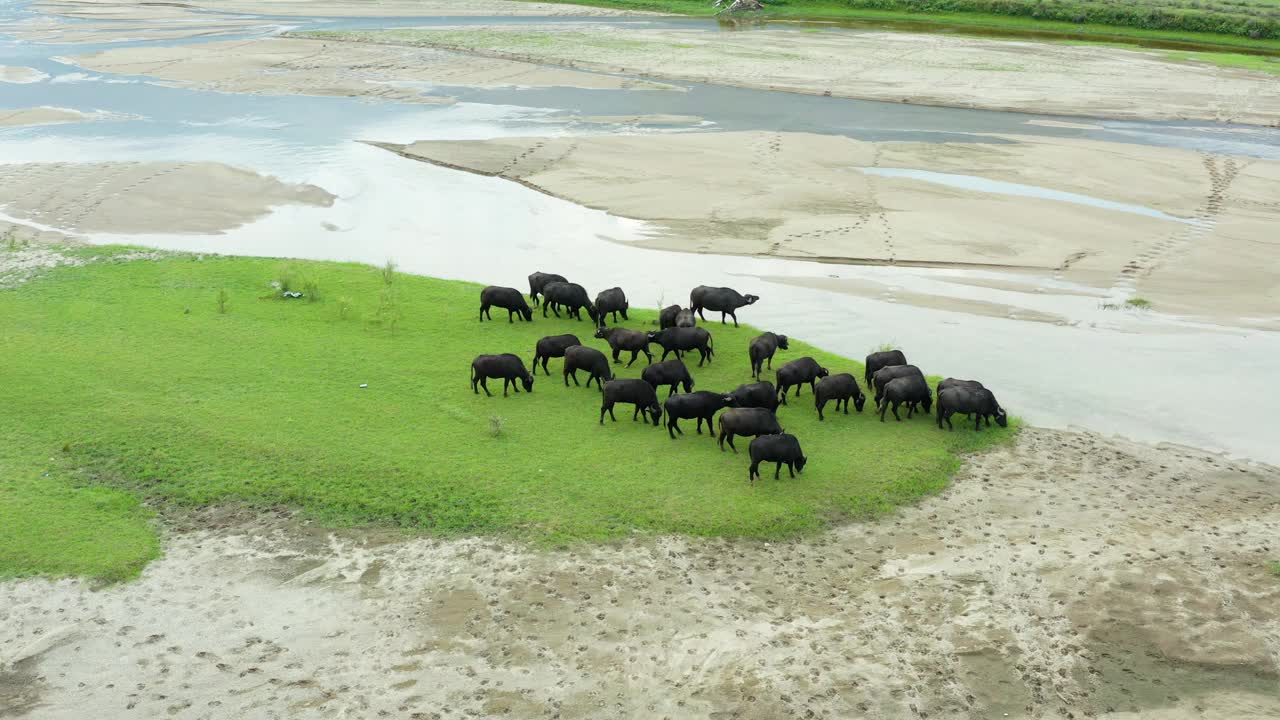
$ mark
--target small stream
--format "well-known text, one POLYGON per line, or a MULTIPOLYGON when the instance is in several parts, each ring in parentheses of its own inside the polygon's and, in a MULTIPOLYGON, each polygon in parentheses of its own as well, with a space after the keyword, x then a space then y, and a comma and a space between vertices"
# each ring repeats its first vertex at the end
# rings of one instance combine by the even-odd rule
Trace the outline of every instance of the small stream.
MULTIPOLYGON (((585 129, 568 121, 573 116, 668 114, 704 117, 708 130, 774 130, 840 134, 866 140, 993 142, 977 134, 1016 133, 1175 147, 1280 160, 1280 131, 1205 123, 1087 121, 1094 128, 1045 126, 1030 121, 1081 119, 859 101, 678 82, 681 91, 431 87, 423 92, 457 98, 451 106, 409 105, 344 98, 229 94, 165 87, 146 78, 83 71, 56 58, 120 46, 216 41, 273 34, 289 29, 356 29, 412 26, 547 22, 669 25, 721 31, 714 22, 694 19, 536 18, 262 18, 254 32, 198 39, 67 45, 24 43, 0 35, 0 64, 34 67, 50 77, 31 84, 0 83, 0 108, 50 106, 114 113, 120 120, 0 130, 0 163, 213 160, 324 187, 339 197, 333 208, 288 207, 223 235, 97 235, 87 239, 198 251, 381 263, 390 257, 411 272, 520 287, 535 268, 593 280, 588 290, 621 284, 636 305, 683 302, 690 286, 727 284, 763 296, 741 319, 857 358, 886 341, 902 345, 913 361, 931 372, 987 380, 1011 412, 1045 426, 1080 426, 1150 440, 1167 440, 1280 463, 1267 412, 1280 398, 1280 334, 1205 326, 1158 314, 1103 311, 1096 295, 1046 295, 956 285, 949 278, 1000 280, 1000 273, 946 269, 840 266, 778 259, 681 254, 644 249, 628 243, 647 233, 645 225, 551 198, 506 181, 457 172, 405 159, 353 140, 397 142, 638 131, 605 125, 585 129), (1063 316, 1065 325, 971 315, 763 280, 816 278, 880 282, 892 288, 1012 305, 1063 316), (1190 392, 1223 357, 1233 358, 1232 374, 1215 381, 1214 396, 1249 399, 1230 403, 1206 403, 1190 392)), ((975 183, 988 192, 1036 194, 1045 190, 930 172, 930 181, 975 183)), ((24 5, 0 5, 0 22, 30 15, 24 5)), ((1107 201, 1062 193, 1054 200, 1094 204, 1107 201)), ((1123 212, 1159 212, 1129 205, 1123 212)))

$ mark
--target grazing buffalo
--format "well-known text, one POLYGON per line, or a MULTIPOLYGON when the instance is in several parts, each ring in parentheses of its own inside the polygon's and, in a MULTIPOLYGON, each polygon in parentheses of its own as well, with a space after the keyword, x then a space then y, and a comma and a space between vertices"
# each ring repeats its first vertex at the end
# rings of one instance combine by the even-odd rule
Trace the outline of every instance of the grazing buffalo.
POLYGON ((612 314, 612 319, 616 324, 619 313, 625 321, 629 319, 627 313, 629 305, 624 292, 618 286, 603 291, 597 295, 595 302, 595 312, 599 323, 603 326, 606 315, 612 314))
POLYGON ((821 366, 811 357, 806 356, 789 362, 782 366, 776 373, 777 386, 781 404, 787 404, 786 396, 789 389, 794 386, 798 398, 803 384, 808 383, 813 389, 817 380, 828 376, 829 371, 821 366))
POLYGON ((764 381, 756 383, 741 385, 729 394, 735 399, 735 407, 748 408, 765 408, 772 412, 776 410, 779 404, 778 397, 775 387, 771 382, 764 381))
POLYGON ((750 482, 754 485, 754 479, 759 476, 759 465, 763 462, 776 462, 775 479, 779 479, 781 466, 787 464, 790 477, 794 478, 797 472, 802 472, 808 460, 802 452, 799 441, 794 435, 782 433, 754 437, 749 446, 749 453, 751 460, 749 471, 750 482))
POLYGON ((641 378, 657 389, 663 386, 669 386, 669 397, 675 393, 677 386, 682 385, 685 393, 691 393, 694 382, 687 368, 679 358, 650 365, 642 371, 641 378))
POLYGON ((513 315, 518 314, 525 321, 532 321, 532 311, 521 293, 517 289, 497 286, 490 286, 483 289, 481 293, 480 318, 481 323, 486 319, 492 320, 489 308, 493 306, 508 310, 509 316, 509 322, 513 322, 513 315))
POLYGON ((877 406, 883 395, 883 388, 889 382, 900 377, 917 377, 924 378, 923 372, 916 366, 912 365, 895 365, 881 368, 872 375, 872 385, 877 406))
POLYGON ((963 387, 968 389, 979 390, 985 389, 985 387, 981 382, 973 380, 963 380, 952 378, 946 378, 937 385, 936 390, 939 394, 944 390, 953 387, 963 387))
POLYGON ((587 387, 594 379, 599 389, 603 389, 602 381, 608 381, 613 379, 612 370, 608 360, 602 352, 594 348, 577 344, 566 349, 564 355, 564 381, 566 388, 569 383, 569 377, 573 378, 575 386, 579 385, 576 373, 580 369, 588 372, 587 387))
POLYGON ((539 295, 547 283, 554 282, 568 282, 564 276, 558 274, 550 273, 535 272, 528 276, 530 291, 530 300, 536 307, 539 303, 539 295))
POLYGON ((905 403, 908 407, 908 418, 912 418, 917 406, 923 406, 923 414, 929 414, 932 404, 932 393, 924 377, 910 376, 893 379, 885 386, 883 394, 878 404, 881 422, 884 422, 886 410, 891 407, 896 420, 901 421, 898 411, 899 406, 905 403))
POLYGON ((992 416, 1000 427, 1007 427, 1007 414, 996 400, 992 392, 984 388, 973 388, 954 385, 939 391, 937 398, 937 427, 941 429, 943 421, 947 422, 948 428, 953 430, 951 415, 957 413, 976 415, 975 422, 975 430, 980 431, 983 419, 990 426, 992 416))
POLYGON ((842 402, 844 414, 848 414, 849 400, 853 400, 857 412, 862 413, 866 398, 858 386, 853 374, 842 373, 823 378, 814 387, 815 403, 820 421, 824 420, 824 409, 826 404, 831 401, 835 401, 837 412, 841 409, 842 402))
POLYGON ((675 320, 675 327, 696 327, 696 319, 692 310, 688 309, 681 309, 677 314, 675 320))
POLYGON ((625 351, 631 351, 631 360, 625 365, 629 368, 636 359, 639 353, 644 353, 650 364, 654 359, 648 348, 649 336, 643 332, 618 327, 608 328, 601 326, 596 331, 595 338, 604 339, 610 344, 614 363, 620 363, 620 352, 625 351))
POLYGON ((597 317, 594 306, 590 301, 586 291, 580 284, 557 281, 547 283, 542 289, 543 301, 543 314, 546 318, 548 308, 555 313, 556 317, 560 317, 559 308, 563 306, 570 317, 581 320, 581 310, 585 308, 594 324, 597 317))
POLYGON ((504 382, 504 397, 507 397, 508 386, 514 387, 518 394, 520 390, 516 380, 522 382, 525 390, 531 393, 534 381, 533 375, 527 370, 518 356, 509 353, 498 355, 480 355, 475 358, 471 366, 471 385, 474 393, 479 394, 479 388, 483 388, 487 396, 492 396, 487 387, 487 378, 502 378, 504 382))
POLYGON ((651 417, 654 427, 659 425, 662 413, 654 387, 642 380, 629 378, 608 381, 603 388, 603 400, 600 415, 600 424, 603 424, 604 416, 607 411, 612 420, 617 422, 612 409, 616 403, 634 404, 633 422, 642 412, 651 417))
POLYGON ((743 295, 732 289, 726 287, 714 288, 706 286, 700 286, 690 291, 691 311, 696 313, 705 322, 704 309, 722 312, 722 324, 725 323, 726 315, 733 318, 737 327, 736 309, 753 304, 758 301, 759 297, 754 295, 743 295))
POLYGON ((676 432, 683 434, 677 423, 681 419, 697 419, 697 431, 700 435, 704 420, 708 428, 708 436, 715 440, 714 417, 719 410, 735 405, 733 396, 707 391, 696 392, 670 396, 665 403, 668 431, 673 440, 676 432))
POLYGON ((660 329, 665 329, 669 327, 675 327, 677 318, 684 310, 680 305, 672 305, 661 309, 659 316, 659 323, 660 329))
POLYGON ((899 350, 874 352, 865 357, 865 367, 864 382, 869 388, 872 384, 872 378, 875 372, 884 367, 899 365, 906 365, 907 361, 904 354, 899 350))
POLYGON ((769 369, 772 369, 771 362, 774 355, 779 348, 785 350, 789 348, 787 336, 767 332, 751 340, 749 347, 749 357, 752 369, 753 378, 758 378, 764 368, 764 364, 767 360, 769 369))
POLYGON ((564 357, 566 349, 573 346, 582 345, 578 337, 572 334, 559 335, 542 337, 537 343, 535 349, 535 355, 532 362, 533 370, 535 374, 540 360, 545 374, 549 375, 547 364, 550 358, 564 357))
POLYGON ((733 440, 734 436, 755 436, 775 434, 781 434, 783 430, 773 412, 762 408, 732 408, 724 412, 720 418, 720 431, 718 440, 720 448, 723 452, 726 438, 730 447, 737 453, 733 440))
POLYGON ((695 327, 675 327, 649 332, 647 336, 648 342, 657 344, 663 347, 664 351, 661 359, 665 360, 668 354, 673 353, 679 358, 682 352, 696 350, 700 353, 699 368, 714 355, 712 339, 710 333, 703 328, 695 327))

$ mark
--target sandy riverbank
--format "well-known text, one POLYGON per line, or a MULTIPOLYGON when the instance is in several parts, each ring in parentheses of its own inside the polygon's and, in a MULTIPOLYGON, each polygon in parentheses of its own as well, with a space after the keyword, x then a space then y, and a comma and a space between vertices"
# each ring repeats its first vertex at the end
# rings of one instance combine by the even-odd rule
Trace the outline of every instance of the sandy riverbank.
POLYGON ((100 112, 84 112, 69 108, 49 107, 42 107, 11 109, 0 109, 0 128, 58 124, 103 120, 118 117, 110 113, 100 112))
POLYGON ((166 539, 166 553, 136 582, 94 591, 78 580, 0 582, 0 703, 45 719, 81 718, 87 706, 109 715, 266 718, 283 712, 365 716, 704 717, 726 712, 741 718, 816 717, 975 718, 1264 718, 1280 714, 1280 579, 1266 566, 1280 553, 1280 471, 1174 447, 1157 448, 1088 435, 1031 429, 1015 445, 972 460, 947 492, 882 521, 856 524, 804 541, 765 544, 685 539, 644 540, 572 551, 540 552, 498 541, 403 540, 381 533, 332 533, 282 522, 209 513, 166 539))
POLYGON ((78 66, 101 72, 147 75, 187 87, 228 92, 356 97, 415 103, 448 103, 446 97, 422 95, 430 86, 539 87, 559 86, 592 89, 675 90, 674 86, 642 80, 561 69, 510 60, 472 57, 428 49, 290 39, 265 39, 261 40, 212 42, 189 46, 124 48, 71 57, 78 66))
POLYGON ((10 66, 0 65, 0 82, 19 84, 26 84, 38 82, 48 78, 47 74, 33 68, 20 66, 10 66))
POLYGON ((218 163, 153 163, 36 163, 0 165, 0 212, 13 220, 0 219, 0 233, 19 225, 29 230, 55 228, 64 233, 106 233, 129 234, 164 233, 219 233, 265 216, 276 206, 296 203, 328 207, 335 197, 316 186, 288 184, 253 172, 218 163))
POLYGON ((341 32, 327 36, 355 41, 453 49, 482 55, 670 80, 682 80, 863 99, 954 107, 1112 118, 1219 121, 1271 126, 1280 125, 1280 93, 1275 92, 1277 77, 1259 72, 1166 61, 1161 54, 1105 47, 1016 42, 956 36, 886 32, 832 33, 779 30, 729 32, 621 27, 528 26, 341 32))
MULTIPOLYGON (((574 138, 516 138, 481 141, 441 141, 385 146, 408 157, 511 180, 587 206, 654 223, 662 231, 642 241, 647 246, 682 251, 763 255, 824 261, 1002 269, 1028 273, 1028 292, 1038 277, 1055 277, 1105 290, 1117 287, 1150 299, 1161 311, 1214 317, 1225 322, 1273 323, 1280 290, 1271 269, 1272 229, 1280 219, 1272 194, 1280 179, 1280 163, 1213 157, 1176 149, 1013 135, 982 143, 863 142, 843 137, 790 133, 746 132, 574 138), (876 175, 858 168, 928 170, 943 175, 926 178, 876 175), (952 183, 973 174, 985 181, 1015 184, 963 187, 952 183)), ((837 289, 875 295, 878 289, 848 285, 837 289)))

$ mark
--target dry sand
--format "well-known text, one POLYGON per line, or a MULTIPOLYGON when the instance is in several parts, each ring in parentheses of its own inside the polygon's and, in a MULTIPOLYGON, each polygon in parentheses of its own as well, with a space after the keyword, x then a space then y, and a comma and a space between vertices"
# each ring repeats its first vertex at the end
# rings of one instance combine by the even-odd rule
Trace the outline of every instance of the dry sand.
POLYGON ((11 224, 37 228, 55 227, 72 233, 219 233, 263 217, 274 207, 286 204, 331 205, 335 196, 316 186, 290 184, 246 170, 217 163, 120 163, 64 163, 0 165, 0 211, 17 222, 0 221, 0 230, 11 224))
POLYGON ((17 127, 81 122, 106 119, 113 117, 110 113, 97 112, 87 113, 72 109, 45 106, 41 107, 14 109, 0 109, 0 128, 7 127, 17 127))
POLYGON ((290 94, 353 97, 427 103, 449 102, 447 98, 423 96, 422 92, 430 86, 560 86, 593 89, 676 89, 668 85, 643 80, 545 67, 517 61, 469 57, 443 51, 395 46, 277 38, 260 40, 214 42, 188 46, 123 48, 69 58, 81 67, 100 72, 147 75, 196 89, 259 94, 290 94))
POLYGON ((210 512, 195 531, 172 531, 162 557, 137 582, 96 590, 77 580, 0 583, 0 706, 46 720, 125 716, 206 718, 339 717, 458 718, 739 717, 1259 719, 1280 715, 1280 579, 1265 566, 1280 555, 1280 471, 1177 448, 1156 448, 1087 435, 1031 429, 1015 445, 971 460, 948 491, 883 521, 852 525, 799 542, 753 543, 667 538, 543 553, 497 541, 404 540, 368 532, 333 534, 280 521, 240 521, 210 512))
POLYGON ((455 29, 401 30, 342 33, 353 40, 433 46, 498 57, 673 80, 682 80, 893 102, 1093 117, 1202 120, 1280 126, 1280 94, 1274 74, 1168 61, 1157 53, 1093 46, 1088 47, 896 32, 812 33, 783 30, 727 32, 619 27, 524 26, 455 29))
POLYGON ((1064 139, 1011 136, 1003 143, 869 143, 842 137, 792 133, 739 132, 729 133, 440 141, 383 146, 409 157, 511 180, 587 206, 651 222, 663 230, 642 243, 670 250, 748 254, 840 262, 1008 269, 1065 279, 1104 289, 1118 287, 1151 299, 1161 311, 1212 317, 1232 323, 1245 316, 1274 324, 1280 304, 1280 284, 1274 272, 1275 230, 1280 220, 1274 189, 1280 185, 1280 162, 1208 156, 1184 150, 1064 139), (912 178, 868 176, 859 167, 923 169, 1038 187, 1159 211, 1195 224, 1065 201, 977 191, 912 178))

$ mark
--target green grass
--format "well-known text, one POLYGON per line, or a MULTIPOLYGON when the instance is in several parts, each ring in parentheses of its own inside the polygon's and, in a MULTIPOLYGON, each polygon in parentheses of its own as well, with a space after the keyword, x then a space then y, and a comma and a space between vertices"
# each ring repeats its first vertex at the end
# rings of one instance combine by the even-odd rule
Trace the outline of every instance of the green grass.
MULTIPOLYGON (((765 0, 765 17, 796 20, 832 20, 927 23, 959 30, 1015 31, 1064 36, 1236 45, 1259 48, 1280 49, 1280 0, 1135 0, 1127 3, 1114 0, 843 0, 765 0)), ((696 16, 711 16, 718 12, 708 0, 552 0, 556 2, 696 16)))
POLYGON ((1269 562, 1268 568, 1273 575, 1280 578, 1280 560, 1276 561, 1269 562))
POLYGON ((1151 301, 1141 297, 1134 297, 1125 301, 1125 306, 1135 309, 1150 309, 1152 305, 1151 301))
POLYGON ((1280 75, 1280 57, 1274 57, 1233 53, 1181 52, 1168 52, 1164 54, 1167 59, 1179 62, 1202 62, 1223 67, 1236 68, 1280 75))
MULTIPOLYGON (((960 464, 959 456, 1010 438, 1013 430, 942 432, 928 419, 880 424, 869 412, 817 421, 809 392, 780 412, 783 426, 800 437, 811 462, 802 477, 747 485, 747 456, 724 453, 686 422, 686 435, 672 442, 663 429, 632 422, 624 409, 616 423, 597 424, 600 394, 594 389, 564 387, 552 360, 552 380, 539 375, 533 393, 490 398, 470 392, 469 363, 477 353, 515 352, 528 361, 537 337, 573 331, 593 346, 587 322, 536 318, 532 324, 477 321, 478 285, 396 274, 388 287, 382 269, 348 264, 288 263, 291 277, 323 277, 325 292, 320 301, 270 299, 269 282, 282 276, 279 260, 176 255, 156 261, 98 263, 55 269, 18 288, 0 291, 0 336, 5 348, 4 382, 0 384, 0 437, 5 438, 0 490, 0 573, 83 574, 110 579, 128 577, 158 552, 149 517, 138 501, 162 510, 232 503, 264 508, 291 506, 328 525, 383 524, 442 534, 499 534, 547 543, 618 538, 637 531, 754 538, 782 538, 822 528, 837 520, 872 517, 941 489, 960 464), (385 309, 387 293, 395 294, 397 328, 389 329, 385 309), (229 299, 220 314, 216 297, 224 289, 229 299)), ((692 368, 698 388, 728 390, 750 380, 745 348, 755 329, 710 324, 718 356, 707 369, 692 368)), ((861 372, 861 365, 795 341, 781 360, 812 354, 834 371, 861 372)), ((628 327, 650 326, 654 312, 635 312, 628 327)), ((642 360, 622 375, 638 377, 642 360)))

